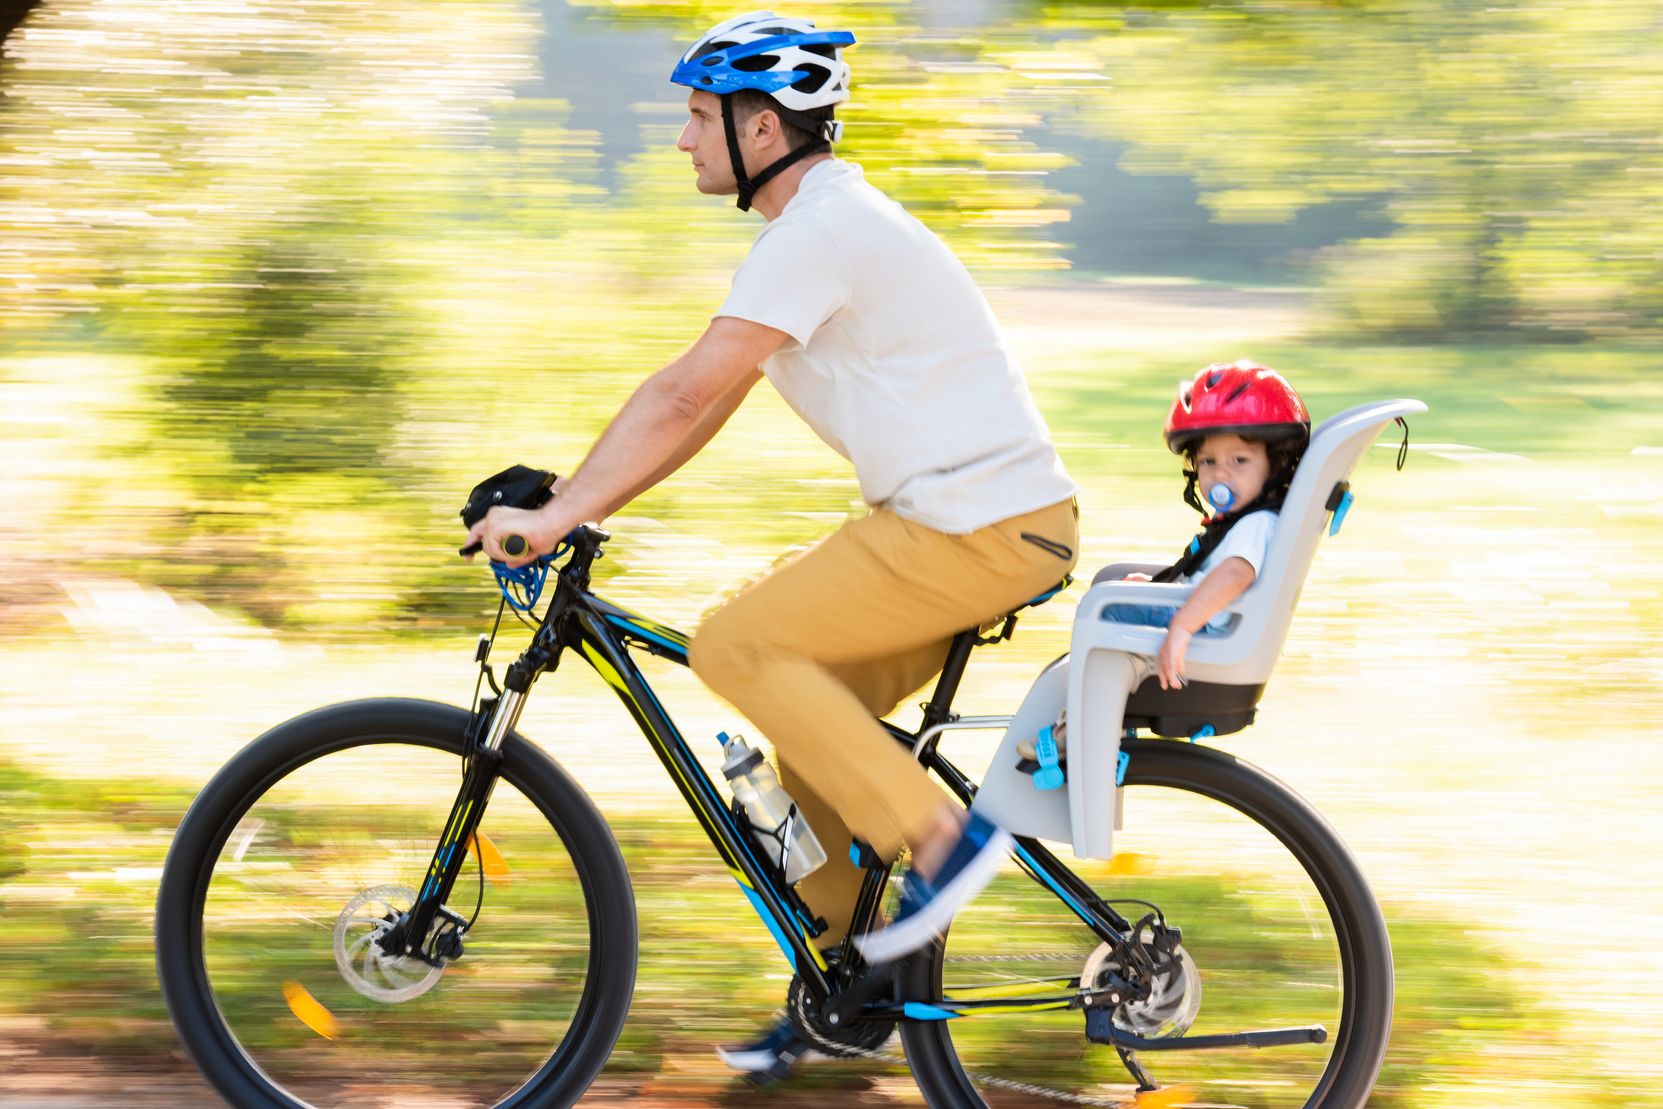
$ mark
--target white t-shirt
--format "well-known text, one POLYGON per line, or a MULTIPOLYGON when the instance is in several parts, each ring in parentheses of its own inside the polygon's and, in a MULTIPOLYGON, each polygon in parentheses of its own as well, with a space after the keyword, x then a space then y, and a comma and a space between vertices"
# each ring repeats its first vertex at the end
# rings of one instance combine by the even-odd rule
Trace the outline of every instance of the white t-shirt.
POLYGON ((853 463, 864 500, 939 531, 960 534, 1065 500, 1077 491, 1050 441, 1049 434, 988 304, 966 270, 941 240, 871 184, 857 164, 830 158, 811 167, 782 213, 763 227, 717 315, 745 319, 779 329, 792 338, 760 367, 785 400, 829 446, 853 463))
MULTIPOLYGON (((1278 514, 1274 511, 1263 509, 1249 513, 1236 522, 1193 574, 1178 578, 1179 584, 1190 584, 1199 581, 1228 558, 1239 557, 1248 562, 1254 571, 1255 579, 1260 572, 1278 521, 1278 514)), ((1226 631, 1231 620, 1228 613, 1220 613, 1207 623, 1207 628, 1217 631, 1226 631)))

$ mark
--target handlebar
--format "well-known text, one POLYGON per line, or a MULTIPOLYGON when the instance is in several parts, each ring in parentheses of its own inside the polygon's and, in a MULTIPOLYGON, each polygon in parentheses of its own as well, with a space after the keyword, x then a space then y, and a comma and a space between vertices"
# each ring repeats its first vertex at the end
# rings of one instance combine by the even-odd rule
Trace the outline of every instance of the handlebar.
MULTIPOLYGON (((519 558, 528 548, 528 542, 520 535, 510 535, 503 541, 503 550, 510 558, 519 558)), ((483 542, 475 542, 458 550, 458 554, 464 557, 483 552, 483 542)))

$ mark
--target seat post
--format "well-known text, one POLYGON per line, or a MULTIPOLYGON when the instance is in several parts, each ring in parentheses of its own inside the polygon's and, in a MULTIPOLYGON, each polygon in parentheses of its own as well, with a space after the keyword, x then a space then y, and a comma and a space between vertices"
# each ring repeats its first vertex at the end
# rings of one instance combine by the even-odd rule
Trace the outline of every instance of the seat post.
POLYGON ((948 721, 951 717, 951 706, 966 667, 969 656, 979 637, 975 628, 957 633, 953 638, 938 682, 930 701, 924 705, 923 729, 948 721))

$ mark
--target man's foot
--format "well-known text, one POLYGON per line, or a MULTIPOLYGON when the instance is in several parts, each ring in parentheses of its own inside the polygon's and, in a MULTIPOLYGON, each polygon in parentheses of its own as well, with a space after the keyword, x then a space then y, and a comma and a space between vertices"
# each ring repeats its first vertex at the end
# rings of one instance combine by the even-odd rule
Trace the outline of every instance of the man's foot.
POLYGON ((898 914, 887 927, 855 939, 864 959, 872 966, 892 962, 921 948, 940 936, 955 913, 972 899, 987 885, 1014 844, 1008 832, 972 812, 957 841, 947 850, 945 860, 928 879, 921 877, 916 866, 910 868, 903 879, 903 890, 898 914))
POLYGON ((772 1028, 751 1043, 732 1047, 717 1047, 717 1053, 722 1062, 757 1084, 767 1084, 787 1077, 799 1062, 814 1061, 824 1057, 797 1033, 788 1017, 782 1016, 772 1028))

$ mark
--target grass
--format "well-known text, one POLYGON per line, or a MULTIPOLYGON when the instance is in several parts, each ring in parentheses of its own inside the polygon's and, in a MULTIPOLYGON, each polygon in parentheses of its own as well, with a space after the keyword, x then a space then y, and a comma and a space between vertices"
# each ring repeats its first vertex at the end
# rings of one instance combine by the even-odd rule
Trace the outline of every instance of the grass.
MULTIPOLYGON (((6 968, 0 1020, 38 1017, 37 1048, 116 1061, 167 1058, 174 1039, 155 987, 150 934, 155 881, 171 832, 190 794, 134 780, 64 781, 0 763, 0 856, 7 860, 0 884, 0 961, 6 968)), ((675 1057, 702 1056, 710 1044, 744 1037, 781 1002, 786 981, 777 951, 688 818, 659 820, 631 817, 616 824, 640 901, 641 961, 635 1008, 610 1067, 615 1076, 659 1074, 675 1057)), ((1515 984, 1522 972, 1441 912, 1396 902, 1387 906, 1399 971, 1395 1034, 1374 1105, 1399 1106, 1446 1104, 1442 1090, 1556 1082, 1562 1062, 1592 1069, 1551 1011, 1522 997, 1515 984)), ((1218 961, 1219 982, 1241 975, 1297 975, 1304 938, 1272 900, 1255 897, 1245 876, 1177 875, 1149 878, 1139 889, 1187 920, 1232 921, 1226 942, 1214 928, 1215 945, 1231 948, 1236 970, 1218 961)), ((323 1044, 276 1006, 270 988, 252 1001, 272 1012, 273 1042, 323 1065, 323 1044)), ((1052 905, 1025 883, 1009 878, 1007 928, 1045 919, 1052 905)), ((882 1068, 861 1063, 812 1072, 806 1088, 864 1088, 882 1068)), ((335 974, 324 947, 303 964, 262 968, 324 984, 335 974)), ((330 837, 310 824, 274 829, 270 835, 304 853, 330 837)), ((515 1009, 500 1027, 532 1029, 545 1014, 515 1009)), ((499 913, 538 891, 505 894, 493 889, 488 896, 499 913)), ((498 943, 536 945, 536 935, 498 935, 498 943)), ((343 1021, 369 1015, 366 1004, 339 1008, 343 1021)), ((254 948, 272 938, 257 929, 240 938, 254 948)), ((1558 1103, 1571 1106, 1589 1099, 1573 1088, 1558 1103)), ((497 1057, 464 1055, 481 1066, 497 1057)), ((727 1080, 710 1078, 712 1097, 727 1080)))

